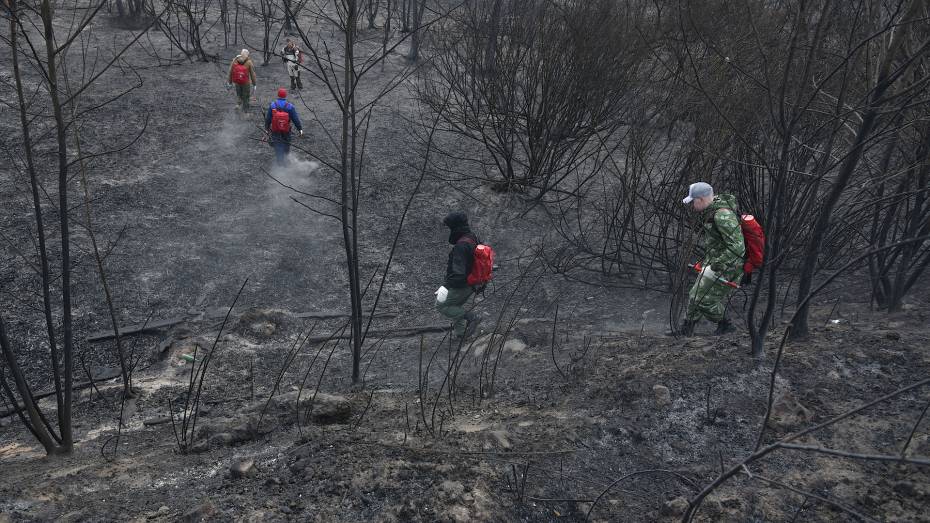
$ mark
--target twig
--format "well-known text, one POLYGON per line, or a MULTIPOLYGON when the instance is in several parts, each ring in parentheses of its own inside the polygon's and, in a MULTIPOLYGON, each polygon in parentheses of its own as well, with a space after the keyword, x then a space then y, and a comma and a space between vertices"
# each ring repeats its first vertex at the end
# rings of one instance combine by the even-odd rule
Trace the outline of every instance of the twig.
POLYGON ((369 409, 372 403, 373 397, 375 391, 373 390, 369 393, 369 397, 365 407, 358 420, 353 427, 352 432, 357 431, 369 409))
POLYGON ((630 473, 615 480, 596 497, 585 516, 585 521, 589 521, 592 512, 599 501, 616 485, 621 482, 633 477, 648 474, 666 474, 672 476, 691 487, 696 489, 696 485, 690 480, 679 473, 671 470, 663 469, 648 469, 630 473))
POLYGON ((928 400, 916 422, 915 422, 909 435, 901 451, 900 456, 904 458, 912 440, 918 428, 925 416, 927 412, 930 407, 930 400, 928 400))
POLYGON ((760 427, 754 450, 758 451, 762 445, 767 426, 771 416, 774 403, 775 385, 776 379, 784 353, 785 346, 791 334, 792 326, 797 319, 800 311, 804 310, 812 298, 848 269, 865 259, 885 250, 898 247, 920 241, 930 239, 930 235, 923 235, 871 250, 864 254, 853 259, 834 272, 823 282, 818 286, 810 291, 804 299, 798 303, 796 310, 789 322, 789 326, 785 331, 782 337, 771 373, 766 412, 760 427))
POLYGON ((558 317, 559 303, 556 302, 554 317, 552 324, 551 343, 551 355, 554 366, 565 381, 568 381, 568 378, 559 366, 556 357, 556 347, 557 331, 558 317))
POLYGON ((851 410, 847 411, 821 423, 785 437, 778 441, 755 451, 745 459, 717 477, 714 481, 709 484, 696 496, 690 502, 690 507, 682 519, 686 522, 691 521, 705 498, 720 485, 740 471, 742 467, 751 463, 782 447, 783 445, 826 427, 853 416, 873 406, 910 391, 930 384, 930 377, 897 390, 851 410))
POLYGON ((854 516, 864 521, 874 522, 878 523, 878 520, 863 514, 843 504, 818 495, 812 492, 802 490, 781 482, 755 474, 750 478, 757 479, 768 484, 777 486, 808 498, 816 499, 834 507, 843 512, 854 516))
POLYGON ((836 456, 869 461, 878 461, 917 465, 922 466, 930 466, 930 459, 912 458, 908 458, 898 455, 885 455, 856 453, 822 447, 785 443, 777 443, 778 447, 791 450, 805 451, 836 456))
MULTIPOLYGON (((247 277, 242 284, 227 312, 211 347, 207 354, 196 367, 192 364, 189 384, 182 413, 181 439, 179 441, 181 451, 185 453, 193 442, 198 416, 200 412, 199 404, 207 369, 230 316, 249 279, 247 277), (193 402, 190 396, 194 393, 193 402), (194 391, 196 381, 196 393, 194 391), (190 430, 187 429, 190 422, 190 430)), ((196 361, 197 349, 195 345, 194 357, 196 361)), ((174 423, 172 414, 172 423, 174 423)))

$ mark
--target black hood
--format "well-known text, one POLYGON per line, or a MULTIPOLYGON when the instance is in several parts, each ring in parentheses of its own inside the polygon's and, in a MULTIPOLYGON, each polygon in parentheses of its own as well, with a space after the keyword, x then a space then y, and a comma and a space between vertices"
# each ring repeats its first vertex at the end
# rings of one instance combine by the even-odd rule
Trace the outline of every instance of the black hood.
POLYGON ((444 219, 443 222, 450 230, 449 241, 450 244, 454 244, 463 236, 471 233, 466 213, 457 211, 449 213, 444 219))
POLYGON ((468 228, 468 222, 467 215, 463 212, 459 211, 455 211, 448 214, 443 220, 444 225, 452 229, 458 228, 463 226, 468 228))

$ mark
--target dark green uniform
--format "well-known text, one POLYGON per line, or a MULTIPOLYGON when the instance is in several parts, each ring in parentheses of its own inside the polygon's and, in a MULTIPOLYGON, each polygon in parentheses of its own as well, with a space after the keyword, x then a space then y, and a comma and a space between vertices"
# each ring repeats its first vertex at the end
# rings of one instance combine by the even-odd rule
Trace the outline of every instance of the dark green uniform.
MULTIPOLYGON (((702 266, 709 267, 722 279, 732 282, 739 282, 743 274, 745 247, 737 209, 737 203, 734 196, 727 194, 716 195, 711 205, 703 212, 703 237, 705 254, 702 266)), ((699 276, 689 292, 689 302, 686 318, 694 322, 704 317, 713 322, 719 322, 725 319, 725 300, 733 288, 710 278, 699 276)))
POLYGON ((467 323, 467 313, 466 304, 474 293, 471 287, 464 288, 448 288, 448 296, 442 304, 437 302, 436 307, 439 312, 453 321, 453 326, 454 334, 459 337, 463 337, 467 323))

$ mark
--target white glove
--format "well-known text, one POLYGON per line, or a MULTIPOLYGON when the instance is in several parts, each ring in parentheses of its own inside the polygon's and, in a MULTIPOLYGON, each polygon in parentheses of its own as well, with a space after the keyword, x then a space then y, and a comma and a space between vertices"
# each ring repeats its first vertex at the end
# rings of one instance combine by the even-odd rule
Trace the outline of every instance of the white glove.
POLYGON ((708 278, 712 280, 717 280, 718 276, 711 268, 710 265, 706 265, 701 269, 700 276, 703 277, 708 278))
POLYGON ((299 136, 301 136, 301 138, 304 134, 303 130, 301 130, 303 129, 299 130, 299 136))
POLYGON ((445 302, 447 298, 448 294, 448 289, 441 285, 435 292, 437 304, 441 304, 445 302))

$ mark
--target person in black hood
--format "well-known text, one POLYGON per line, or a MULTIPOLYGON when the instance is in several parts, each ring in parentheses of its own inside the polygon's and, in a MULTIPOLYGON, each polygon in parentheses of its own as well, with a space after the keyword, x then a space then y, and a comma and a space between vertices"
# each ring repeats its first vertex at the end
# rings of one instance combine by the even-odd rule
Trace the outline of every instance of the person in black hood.
POLYGON ((480 319, 475 313, 465 310, 465 305, 475 290, 468 285, 467 279, 472 267, 474 259, 474 249, 480 243, 476 235, 471 231, 466 214, 462 212, 452 212, 446 216, 443 222, 450 230, 448 242, 454 246, 449 254, 444 285, 437 293, 437 310, 452 321, 455 335, 462 339, 472 336, 476 330, 480 319))

